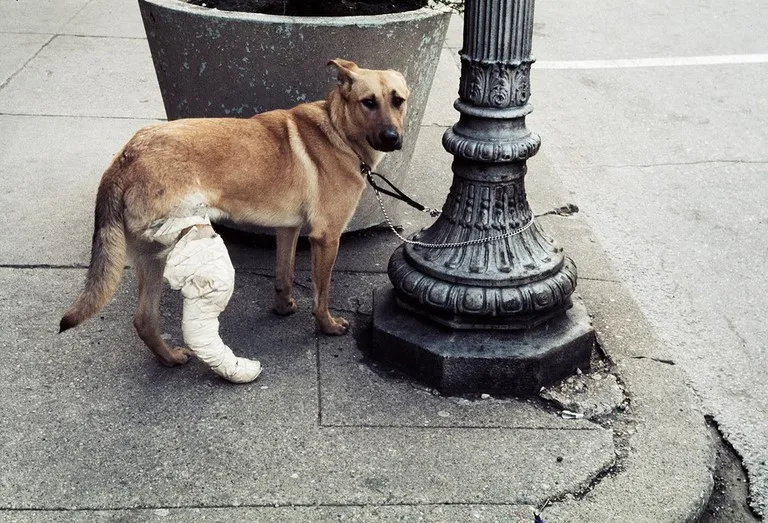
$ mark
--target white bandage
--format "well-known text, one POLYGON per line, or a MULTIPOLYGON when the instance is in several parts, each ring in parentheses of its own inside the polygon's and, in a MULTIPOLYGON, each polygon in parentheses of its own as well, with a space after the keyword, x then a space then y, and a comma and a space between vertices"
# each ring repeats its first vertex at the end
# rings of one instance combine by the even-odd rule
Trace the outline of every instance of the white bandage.
MULTIPOLYGON (((180 290, 184 298, 182 328, 184 340, 197 357, 211 367, 215 373, 232 382, 245 383, 255 380, 262 370, 259 361, 236 357, 231 350, 220 338, 218 316, 226 307, 234 289, 234 269, 223 241, 218 235, 202 234, 195 226, 185 234, 175 243, 167 258, 164 277, 173 289, 180 290)), ((166 223, 163 227, 163 234, 180 231, 192 225, 210 226, 210 222, 206 216, 197 218, 196 223, 191 223, 189 218, 170 218, 168 222, 179 220, 178 224, 166 223)))

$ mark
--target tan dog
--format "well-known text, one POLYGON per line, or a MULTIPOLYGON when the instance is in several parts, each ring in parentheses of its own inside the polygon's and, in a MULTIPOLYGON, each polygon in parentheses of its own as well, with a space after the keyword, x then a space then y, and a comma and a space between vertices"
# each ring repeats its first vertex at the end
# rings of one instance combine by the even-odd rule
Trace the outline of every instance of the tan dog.
MULTIPOLYGON (((409 88, 399 72, 362 69, 352 62, 339 59, 328 62, 337 68, 339 84, 325 100, 261 114, 249 119, 185 119, 150 126, 139 130, 114 159, 103 176, 97 194, 91 261, 83 290, 60 321, 61 332, 73 327, 92 316, 112 298, 121 277, 126 255, 132 256, 138 277, 139 297, 134 323, 139 335, 163 364, 170 366, 186 363, 190 354, 188 348, 170 348, 160 336, 158 308, 170 242, 156 241, 158 225, 170 216, 184 216, 188 209, 203 207, 212 220, 223 217, 235 222, 276 228, 275 312, 284 316, 297 310, 292 291, 296 243, 302 226, 308 225, 310 233, 314 317, 321 332, 338 336, 347 332, 348 322, 330 315, 328 307, 330 281, 341 235, 356 208, 366 183, 360 169, 361 161, 375 167, 385 152, 400 149, 409 88)), ((203 224, 196 224, 172 235, 175 242, 194 227, 198 236, 215 237, 203 224)))

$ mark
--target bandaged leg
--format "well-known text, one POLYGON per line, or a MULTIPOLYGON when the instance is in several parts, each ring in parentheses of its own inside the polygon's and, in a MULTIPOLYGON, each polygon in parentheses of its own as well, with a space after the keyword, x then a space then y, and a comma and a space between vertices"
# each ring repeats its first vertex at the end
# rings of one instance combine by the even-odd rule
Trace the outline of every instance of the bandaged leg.
POLYGON ((226 307, 234 289, 234 270, 222 239, 214 233, 206 216, 205 222, 192 227, 174 246, 167 259, 164 277, 173 289, 180 290, 184 298, 182 325, 184 341, 197 357, 211 367, 215 373, 232 382, 245 383, 255 380, 262 370, 259 361, 236 357, 228 346, 219 337, 219 315, 226 307))

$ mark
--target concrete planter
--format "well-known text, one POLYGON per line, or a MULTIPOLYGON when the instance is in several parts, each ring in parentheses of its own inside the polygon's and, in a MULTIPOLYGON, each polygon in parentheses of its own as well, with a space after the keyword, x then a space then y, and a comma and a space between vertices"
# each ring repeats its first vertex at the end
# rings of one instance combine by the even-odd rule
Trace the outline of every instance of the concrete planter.
MULTIPOLYGON (((293 17, 221 11, 190 5, 181 0, 138 0, 168 118, 233 116, 246 117, 271 109, 287 108, 302 102, 323 99, 334 85, 336 75, 325 66, 329 59, 339 57, 350 59, 367 68, 392 68, 404 73, 411 89, 404 147, 401 151, 388 154, 378 170, 389 174, 396 184, 404 181, 412 155, 449 20, 448 14, 426 9, 387 15, 345 17, 293 17)), ((360 229, 380 224, 383 220, 371 191, 367 191, 348 230, 360 229)))

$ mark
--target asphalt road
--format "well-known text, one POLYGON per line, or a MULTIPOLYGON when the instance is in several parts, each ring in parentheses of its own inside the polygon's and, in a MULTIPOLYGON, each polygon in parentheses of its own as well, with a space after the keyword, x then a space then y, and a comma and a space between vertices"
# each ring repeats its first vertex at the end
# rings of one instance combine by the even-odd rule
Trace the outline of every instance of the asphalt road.
POLYGON ((765 319, 768 302, 768 209, 765 204, 768 198, 768 6, 765 2, 693 0, 647 4, 589 0, 582 2, 537 2, 534 51, 537 58, 532 81, 534 112, 527 125, 542 136, 541 159, 552 163, 639 304, 669 348, 719 429, 740 456, 749 474, 752 509, 768 514, 768 324, 765 319))

